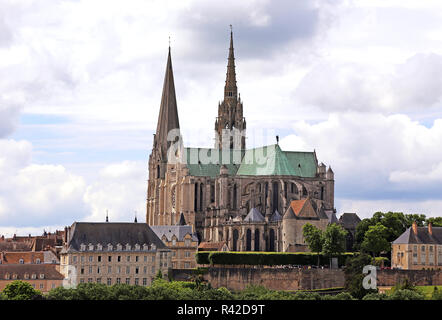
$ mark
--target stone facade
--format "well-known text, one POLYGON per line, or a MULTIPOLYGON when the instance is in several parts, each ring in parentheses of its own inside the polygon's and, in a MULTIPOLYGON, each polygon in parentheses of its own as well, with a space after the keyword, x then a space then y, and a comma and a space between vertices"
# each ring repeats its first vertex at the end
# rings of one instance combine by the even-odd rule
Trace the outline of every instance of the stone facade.
MULTIPOLYGON (((235 69, 233 47, 233 34, 231 33, 224 99, 218 106, 218 116, 215 121, 215 148, 184 148, 180 134, 170 48, 167 63, 157 128, 149 161, 149 169, 146 222, 151 226, 164 225, 176 225, 182 214, 201 242, 226 242, 231 251, 284 251, 284 233, 288 238, 293 233, 299 233, 301 225, 307 221, 300 220, 291 224, 293 230, 282 231, 282 220, 274 217, 281 217, 289 209, 291 201, 309 198, 314 204, 317 216, 322 212, 334 214, 334 174, 330 167, 318 163, 315 152, 282 151, 278 144, 251 149, 246 149, 245 134, 246 123, 243 114, 243 103, 238 92, 235 69), (254 211, 259 211, 263 219, 245 219, 254 211)), ((286 239, 286 249, 290 240, 286 239)), ((293 242, 291 248, 297 247, 293 242)))
POLYGON ((156 234, 171 251, 171 267, 174 269, 192 269, 196 267, 195 255, 198 250, 198 238, 193 234, 191 226, 185 225, 184 217, 181 221, 180 225, 170 226, 151 226, 152 229, 156 234))
POLYGON ((345 275, 343 271, 339 269, 294 269, 260 268, 220 268, 210 267, 208 273, 203 276, 214 288, 225 287, 230 290, 237 291, 243 290, 250 285, 261 285, 272 290, 309 290, 331 288, 343 287, 345 283, 345 275))
POLYGON ((150 228, 147 224, 135 223, 75 223, 67 230, 67 240, 60 254, 60 272, 65 276, 65 284, 75 286, 80 283, 103 283, 109 285, 123 283, 134 285, 150 285, 159 270, 166 278, 171 268, 171 253, 150 228))
POLYGON ((442 269, 442 227, 432 227, 431 224, 426 227, 418 227, 414 221, 413 226, 408 229, 397 239, 392 243, 391 264, 392 268, 408 270, 435 269, 442 269))

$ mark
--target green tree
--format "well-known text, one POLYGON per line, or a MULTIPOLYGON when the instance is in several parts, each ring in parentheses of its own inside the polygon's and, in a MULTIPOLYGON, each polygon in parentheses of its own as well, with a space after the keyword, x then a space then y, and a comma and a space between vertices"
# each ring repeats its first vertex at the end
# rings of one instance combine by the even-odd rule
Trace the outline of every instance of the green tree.
POLYGON ((347 259, 346 264, 344 269, 345 277, 345 290, 349 293, 354 297, 358 299, 362 299, 366 295, 370 293, 375 293, 378 291, 371 289, 368 290, 363 288, 363 280, 366 275, 362 273, 365 265, 371 265, 372 259, 373 258, 366 254, 361 254, 351 258, 347 259))
POLYGON ((404 229, 406 229, 412 226, 413 222, 416 222, 418 226, 422 227, 426 221, 426 216, 423 214, 406 214, 405 217, 406 224, 404 229))
POLYGON ((388 228, 381 224, 382 223, 378 223, 374 226, 370 226, 367 232, 365 233, 364 240, 361 245, 361 249, 366 252, 370 252, 374 256, 378 255, 381 251, 390 251, 390 243, 387 239, 388 235, 388 228))
POLYGON ((42 295, 41 292, 33 288, 32 285, 27 282, 16 280, 8 284, 7 284, 2 293, 5 298, 9 300, 28 300, 41 299, 42 295))
POLYGON ((426 224, 427 226, 430 222, 432 225, 432 226, 437 227, 442 227, 442 217, 431 217, 426 220, 426 224))
POLYGON ((442 300, 442 290, 438 290, 438 287, 435 286, 432 294, 432 300, 442 300))
POLYGON ((317 263, 319 266, 320 253, 322 252, 324 240, 322 231, 318 228, 309 223, 308 223, 303 226, 303 236, 311 251, 317 253, 317 263))
POLYGON ((155 279, 162 279, 163 277, 161 270, 158 270, 157 275, 156 273, 155 279))
POLYGON ((334 224, 329 224, 323 234, 323 242, 322 253, 330 257, 338 255, 345 252, 346 240, 347 231, 343 229, 340 225, 334 224))

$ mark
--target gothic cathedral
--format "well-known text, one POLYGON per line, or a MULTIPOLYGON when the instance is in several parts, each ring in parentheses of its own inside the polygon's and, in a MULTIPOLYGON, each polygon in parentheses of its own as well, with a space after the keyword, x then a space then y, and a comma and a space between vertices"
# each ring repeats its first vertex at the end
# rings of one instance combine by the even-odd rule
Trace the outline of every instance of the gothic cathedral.
POLYGON ((318 164, 315 152, 285 151, 281 149, 278 143, 257 148, 246 149, 246 123, 243 113, 243 104, 237 87, 233 41, 233 34, 231 31, 226 78, 224 90, 224 99, 218 106, 218 115, 215 121, 215 148, 185 148, 181 139, 170 48, 168 54, 166 69, 157 127, 149 160, 149 173, 147 193, 147 207, 146 222, 150 225, 166 225, 189 224, 201 243, 217 245, 232 251, 304 251, 308 250, 302 235, 302 226, 308 222, 322 229, 336 219, 334 205, 334 172, 322 163, 318 164))

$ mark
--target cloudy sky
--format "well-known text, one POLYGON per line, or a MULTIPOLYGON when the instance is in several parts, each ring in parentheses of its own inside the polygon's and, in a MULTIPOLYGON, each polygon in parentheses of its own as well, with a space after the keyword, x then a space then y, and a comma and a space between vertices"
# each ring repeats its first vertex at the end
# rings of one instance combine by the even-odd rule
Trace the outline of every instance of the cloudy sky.
POLYGON ((355 212, 366 218, 376 211, 392 210, 440 217, 442 209, 442 5, 440 1, 374 0, 344 1, 280 0, 208 1, 0 0, 0 234, 40 234, 43 229, 53 231, 75 221, 104 221, 107 209, 111 221, 132 221, 136 213, 139 221, 145 221, 145 199, 148 157, 157 120, 170 35, 180 122, 185 145, 207 147, 213 144, 213 129, 218 102, 222 100, 229 41, 229 24, 233 25, 238 84, 248 128, 248 146, 262 144, 256 136, 269 135, 273 144, 274 134, 280 134, 282 148, 286 150, 317 151, 318 160, 334 168, 336 183, 335 193, 338 216, 343 212, 355 212))

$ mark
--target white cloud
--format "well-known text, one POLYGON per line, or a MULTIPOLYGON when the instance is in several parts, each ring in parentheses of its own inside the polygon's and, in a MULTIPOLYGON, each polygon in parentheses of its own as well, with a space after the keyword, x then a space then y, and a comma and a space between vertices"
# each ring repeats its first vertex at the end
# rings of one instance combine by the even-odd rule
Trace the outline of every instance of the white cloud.
POLYGON ((281 140, 281 146, 286 150, 295 150, 303 146, 306 150, 316 149, 319 160, 331 166, 334 170, 337 190, 336 197, 353 197, 357 199, 382 199, 407 197, 416 199, 440 199, 440 195, 433 186, 438 173, 438 167, 442 158, 442 119, 436 120, 432 127, 428 128, 404 115, 394 115, 386 116, 378 114, 355 113, 339 114, 331 114, 328 120, 313 124, 302 122, 295 123, 293 128, 296 134, 287 136, 281 140), (410 176, 416 176, 415 172, 422 172, 425 178, 434 175, 431 179, 423 180, 423 176, 419 176, 421 184, 417 185, 410 182, 410 176), (403 179, 408 178, 407 184, 403 179))
POLYGON ((144 221, 147 167, 145 163, 139 163, 126 161, 105 166, 99 171, 99 179, 89 184, 85 178, 68 171, 65 167, 58 165, 44 165, 32 163, 30 143, 26 141, 0 140, 0 218, 1 230, 11 230, 17 228, 24 231, 30 228, 41 229, 56 225, 58 226, 69 225, 75 221, 104 221, 106 209, 109 209, 109 215, 113 221, 132 221, 134 216, 134 210, 138 210, 138 221, 144 221))
POLYGON ((137 218, 139 222, 145 221, 145 202, 147 191, 147 166, 145 162, 137 162, 126 161, 119 163, 111 164, 107 166, 100 171, 99 177, 92 185, 88 186, 87 190, 84 196, 84 200, 91 208, 90 214, 84 219, 88 221, 104 221, 107 210, 109 214, 110 221, 133 221, 136 210, 137 214, 137 218))

